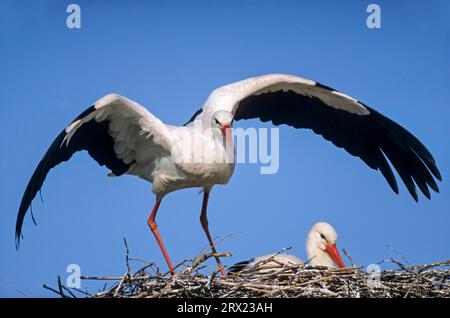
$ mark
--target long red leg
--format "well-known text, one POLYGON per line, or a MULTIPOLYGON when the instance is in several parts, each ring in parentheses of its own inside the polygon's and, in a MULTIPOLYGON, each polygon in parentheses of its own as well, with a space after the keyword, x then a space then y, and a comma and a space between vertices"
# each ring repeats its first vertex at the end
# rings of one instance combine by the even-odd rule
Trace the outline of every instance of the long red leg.
MULTIPOLYGON (((211 249, 214 254, 218 254, 217 253, 214 243, 210 234, 208 226, 207 211, 207 207, 209 195, 209 191, 211 190, 204 190, 204 194, 201 213, 200 217, 200 221, 208 239, 211 249)), ((222 275, 222 276, 226 276, 225 271, 221 263, 220 259, 216 256, 215 258, 222 275)))
POLYGON ((161 199, 157 198, 156 202, 150 215, 147 221, 147 223, 149 227, 154 235, 161 250, 167 263, 172 275, 176 275, 172 264, 168 254, 160 236, 158 231, 158 227, 156 222, 155 219, 160 205, 161 199))

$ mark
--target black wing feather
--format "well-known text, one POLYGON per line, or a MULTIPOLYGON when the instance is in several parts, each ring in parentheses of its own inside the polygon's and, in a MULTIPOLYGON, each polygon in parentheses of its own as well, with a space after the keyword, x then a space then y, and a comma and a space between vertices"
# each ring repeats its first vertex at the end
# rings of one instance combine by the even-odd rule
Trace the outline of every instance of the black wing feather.
MULTIPOLYGON (((78 128, 67 146, 63 141, 66 134, 65 130, 60 133, 53 142, 39 163, 30 180, 23 195, 20 205, 16 223, 16 247, 19 246, 23 221, 32 201, 40 190, 49 171, 54 167, 62 162, 67 161, 71 158, 74 153, 85 149, 93 159, 97 161, 99 165, 108 167, 114 174, 118 176, 125 173, 131 164, 126 164, 121 160, 117 158, 114 149, 114 141, 108 132, 109 123, 108 119, 99 123, 92 119, 78 128)), ((79 115, 72 123, 86 116, 95 111, 94 105, 79 115)))
MULTIPOLYGON (((360 158, 370 167, 376 170, 380 170, 394 192, 398 193, 398 186, 394 175, 385 157, 387 157, 399 174, 413 198, 417 201, 416 184, 428 199, 430 196, 429 187, 438 193, 439 190, 434 178, 441 180, 441 176, 432 155, 421 142, 403 127, 368 106, 363 104, 369 111, 370 115, 360 115, 334 108, 326 104, 316 97, 305 96, 289 90, 285 91, 278 91, 249 96, 239 103, 234 116, 235 120, 258 118, 264 122, 271 121, 276 125, 284 124, 298 128, 308 128, 321 135, 338 147, 344 148, 349 153, 360 158)), ((321 84, 317 83, 318 87, 332 91, 333 89, 321 84)))
POLYGON ((198 109, 188 121, 184 124, 183 125, 183 126, 187 126, 189 123, 193 122, 200 113, 202 113, 203 109, 201 108, 199 109, 198 109))
POLYGON ((254 259, 249 259, 251 260, 242 261, 232 265, 233 266, 230 266, 227 272, 228 275, 233 274, 239 273, 240 272, 248 266, 254 259))

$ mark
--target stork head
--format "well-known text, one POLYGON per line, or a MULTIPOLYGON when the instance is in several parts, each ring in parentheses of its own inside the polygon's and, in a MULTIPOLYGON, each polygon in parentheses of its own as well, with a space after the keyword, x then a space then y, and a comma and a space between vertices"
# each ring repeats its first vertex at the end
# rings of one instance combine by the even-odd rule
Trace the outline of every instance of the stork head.
POLYGON ((222 111, 218 111, 213 114, 212 119, 211 128, 219 130, 221 134, 226 140, 227 142, 231 142, 231 128, 233 120, 233 116, 230 112, 221 110, 222 111))
POLYGON ((227 111, 222 110, 214 113, 212 117, 212 121, 211 126, 213 128, 217 128, 221 130, 223 130, 227 128, 231 128, 233 121, 233 116, 231 113, 227 111))
POLYGON ((310 262, 314 265, 329 266, 333 266, 333 263, 340 268, 344 268, 345 265, 342 259, 336 246, 337 240, 337 234, 333 227, 329 224, 324 222, 318 222, 313 226, 308 235, 306 245, 308 256, 312 261, 310 262))

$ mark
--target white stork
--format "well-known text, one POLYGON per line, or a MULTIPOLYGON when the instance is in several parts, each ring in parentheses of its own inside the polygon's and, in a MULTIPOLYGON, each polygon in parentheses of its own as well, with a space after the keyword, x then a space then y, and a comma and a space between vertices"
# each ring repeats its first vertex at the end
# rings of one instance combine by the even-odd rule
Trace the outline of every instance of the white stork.
MULTIPOLYGON (((325 222, 317 222, 310 230, 307 236, 306 243, 306 249, 308 260, 308 264, 312 266, 320 266, 332 268, 345 268, 345 265, 336 246, 337 242, 337 234, 334 228, 329 224, 325 222)), ((255 273, 262 274, 268 273, 286 266, 295 266, 305 264, 302 260, 293 255, 278 253, 280 254, 270 254, 257 257, 234 264, 229 268, 228 273, 237 273, 243 271, 251 271, 255 273)))
MULTIPOLYGON (((16 245, 19 246, 24 218, 32 201, 40 190, 49 171, 61 162, 69 160, 74 153, 85 149, 94 160, 110 169, 112 175, 119 176, 124 174, 135 175, 152 183, 156 201, 147 223, 154 235, 172 273, 173 267, 160 236, 155 218, 162 199, 168 193, 183 188, 198 187, 204 190, 200 219, 213 253, 216 249, 208 229, 207 210, 208 198, 213 185, 226 184, 232 175, 234 168, 234 154, 230 130, 233 120, 257 118, 265 122, 272 121, 274 125, 286 124, 295 128, 308 128, 352 154, 361 158, 368 166, 381 172, 392 189, 398 194, 397 182, 387 160, 391 162, 399 174, 413 198, 417 201, 416 184, 426 197, 430 198, 429 187, 438 193, 438 187, 434 179, 442 179, 433 157, 423 144, 404 128, 356 99, 314 81, 295 76, 282 74, 271 74, 251 78, 220 87, 212 92, 201 109, 183 126, 166 125, 138 103, 117 94, 111 94, 103 97, 82 113, 57 136, 39 163, 26 188, 19 208, 16 225, 16 245), (186 160, 201 147, 201 160, 186 160), (222 157, 224 161, 213 161, 218 157, 222 157), (196 142, 188 142, 193 136, 196 142)), ((220 258, 216 258, 220 271, 225 274, 220 258)))

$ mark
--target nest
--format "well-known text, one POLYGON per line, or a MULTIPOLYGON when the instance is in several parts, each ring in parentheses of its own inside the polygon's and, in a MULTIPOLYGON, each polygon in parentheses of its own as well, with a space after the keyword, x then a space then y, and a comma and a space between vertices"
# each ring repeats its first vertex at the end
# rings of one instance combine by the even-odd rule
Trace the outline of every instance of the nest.
POLYGON ((203 297, 225 298, 232 297, 244 298, 257 297, 283 298, 292 297, 313 297, 358 298, 366 297, 397 298, 450 297, 450 260, 417 266, 406 266, 393 258, 387 261, 393 265, 394 269, 382 271, 378 271, 379 267, 373 266, 371 271, 364 268, 355 266, 341 269, 333 269, 303 265, 274 264, 273 260, 269 260, 272 268, 269 268, 267 262, 259 264, 253 269, 222 277, 218 271, 213 271, 208 275, 200 272, 206 268, 205 261, 214 256, 225 257, 231 254, 205 254, 181 263, 177 267, 178 275, 172 276, 168 273, 161 273, 155 264, 149 263, 135 272, 131 273, 127 252, 126 260, 128 269, 125 275, 116 277, 100 277, 86 276, 81 278, 85 280, 110 281, 116 281, 112 286, 94 294, 90 294, 86 291, 64 287, 59 279, 57 289, 43 285, 62 297, 76 297, 80 295, 97 298, 152 298, 203 297), (264 267, 263 271, 258 270, 259 266, 264 267))

